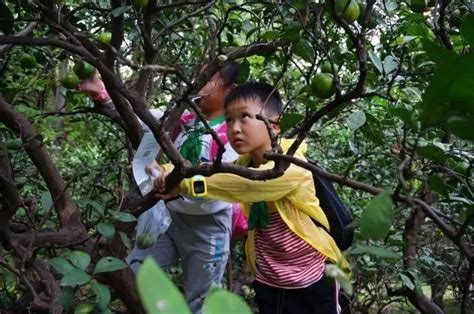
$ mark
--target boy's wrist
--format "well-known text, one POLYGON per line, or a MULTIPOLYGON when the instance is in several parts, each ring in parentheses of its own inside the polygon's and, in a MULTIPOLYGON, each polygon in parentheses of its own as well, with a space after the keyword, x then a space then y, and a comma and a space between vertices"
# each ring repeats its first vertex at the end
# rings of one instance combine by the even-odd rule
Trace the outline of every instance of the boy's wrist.
POLYGON ((103 84, 101 90, 93 95, 91 95, 94 101, 96 101, 102 104, 105 104, 112 100, 111 99, 104 85, 103 84))

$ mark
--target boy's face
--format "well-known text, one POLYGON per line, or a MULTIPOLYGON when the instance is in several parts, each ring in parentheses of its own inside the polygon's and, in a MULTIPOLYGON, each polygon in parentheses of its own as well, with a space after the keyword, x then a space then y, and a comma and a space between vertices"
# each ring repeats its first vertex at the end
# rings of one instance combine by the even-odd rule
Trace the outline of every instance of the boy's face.
MULTIPOLYGON (((271 141, 265 122, 256 118, 256 114, 262 114, 262 104, 259 100, 253 99, 239 99, 227 107, 225 114, 228 127, 227 132, 230 144, 238 154, 244 154, 249 153, 252 157, 262 158, 264 153, 271 148, 271 141)), ((275 124, 271 124, 273 134, 279 133, 279 126, 275 124)), ((274 117, 266 117, 269 118, 276 118, 274 117)))
POLYGON ((204 115, 213 115, 217 113, 222 114, 224 109, 224 101, 225 97, 230 90, 230 86, 225 86, 225 82, 221 77, 219 73, 215 73, 214 75, 207 83, 198 93, 202 97, 198 103, 197 103, 204 115))

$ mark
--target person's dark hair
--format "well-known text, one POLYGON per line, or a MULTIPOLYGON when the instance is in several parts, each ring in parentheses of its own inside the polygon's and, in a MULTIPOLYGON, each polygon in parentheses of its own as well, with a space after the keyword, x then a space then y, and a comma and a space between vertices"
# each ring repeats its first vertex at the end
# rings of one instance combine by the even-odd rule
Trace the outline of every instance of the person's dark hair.
POLYGON ((251 99, 256 100, 262 103, 264 113, 268 116, 280 115, 283 109, 283 106, 280 94, 279 94, 278 90, 271 85, 265 82, 261 81, 257 82, 255 81, 251 81, 235 87, 231 90, 226 97, 224 103, 225 108, 227 108, 234 103, 239 100, 246 100, 251 99))
POLYGON ((222 68, 218 71, 218 72, 220 76, 223 80, 225 84, 226 87, 233 84, 236 84, 240 69, 240 65, 238 62, 232 61, 227 64, 222 68))

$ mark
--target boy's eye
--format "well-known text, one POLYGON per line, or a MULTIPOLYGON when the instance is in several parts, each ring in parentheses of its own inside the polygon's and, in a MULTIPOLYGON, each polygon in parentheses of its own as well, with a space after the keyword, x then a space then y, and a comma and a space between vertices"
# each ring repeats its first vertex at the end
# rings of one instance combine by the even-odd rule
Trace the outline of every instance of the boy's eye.
POLYGON ((247 113, 243 113, 242 116, 242 118, 251 118, 252 116, 251 115, 247 113))

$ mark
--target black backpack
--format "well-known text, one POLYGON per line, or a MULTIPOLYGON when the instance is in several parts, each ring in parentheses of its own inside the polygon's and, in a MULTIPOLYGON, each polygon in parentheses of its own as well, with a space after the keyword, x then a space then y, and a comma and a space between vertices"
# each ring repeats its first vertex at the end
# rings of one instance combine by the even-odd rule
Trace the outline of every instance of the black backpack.
MULTIPOLYGON (((320 202, 320 206, 323 210, 329 222, 330 228, 329 234, 332 236, 339 248, 343 251, 350 247, 353 241, 354 235, 354 229, 348 226, 352 223, 352 218, 349 212, 340 199, 335 190, 331 182, 327 179, 318 175, 313 171, 313 177, 316 193, 316 195, 320 202)), ((324 169, 315 162, 309 159, 308 160, 309 163, 319 168, 324 169)), ((313 221, 319 226, 325 228, 318 221, 313 221)))

